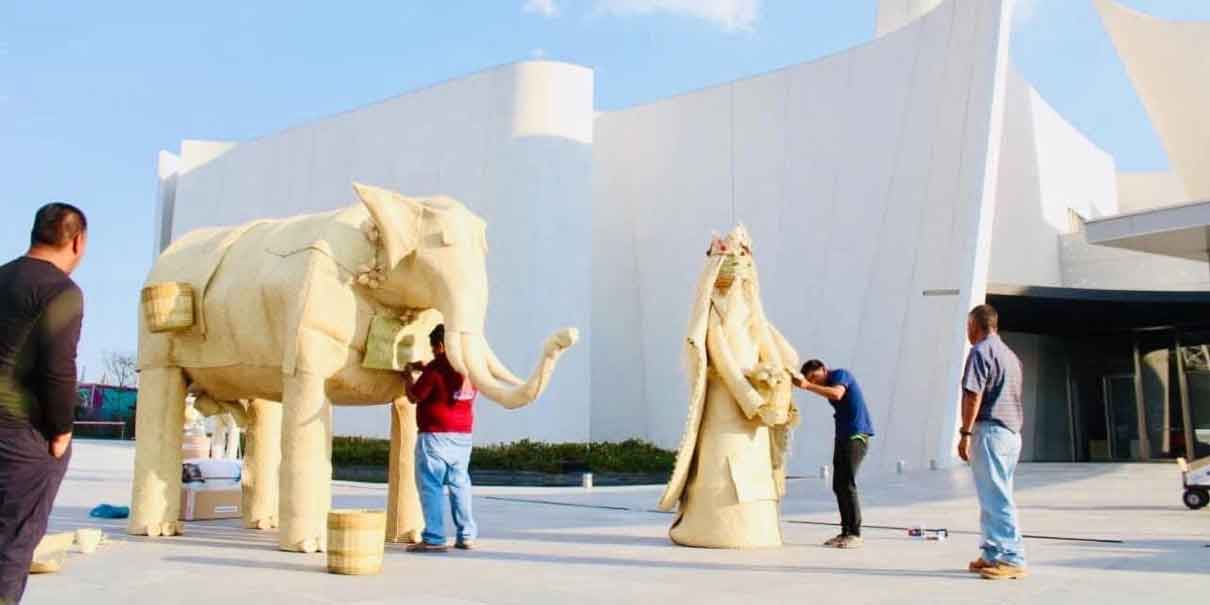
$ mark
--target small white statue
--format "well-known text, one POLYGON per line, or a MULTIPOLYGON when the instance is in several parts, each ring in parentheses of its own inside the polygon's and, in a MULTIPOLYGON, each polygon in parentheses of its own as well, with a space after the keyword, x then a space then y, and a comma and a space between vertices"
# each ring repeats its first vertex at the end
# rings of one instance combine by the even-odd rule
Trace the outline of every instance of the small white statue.
POLYGON ((229 413, 222 413, 208 418, 211 429, 211 459, 222 459, 235 460, 239 458, 240 436, 240 429, 233 415, 229 413))

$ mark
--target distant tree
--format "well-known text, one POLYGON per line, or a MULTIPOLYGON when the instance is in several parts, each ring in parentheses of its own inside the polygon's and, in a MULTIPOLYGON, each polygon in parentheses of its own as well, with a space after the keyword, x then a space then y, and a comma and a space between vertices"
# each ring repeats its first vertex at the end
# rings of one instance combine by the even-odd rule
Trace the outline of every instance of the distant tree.
POLYGON ((137 383, 137 357, 132 353, 122 353, 110 351, 103 354, 103 361, 105 368, 101 383, 106 383, 121 387, 134 387, 137 383))

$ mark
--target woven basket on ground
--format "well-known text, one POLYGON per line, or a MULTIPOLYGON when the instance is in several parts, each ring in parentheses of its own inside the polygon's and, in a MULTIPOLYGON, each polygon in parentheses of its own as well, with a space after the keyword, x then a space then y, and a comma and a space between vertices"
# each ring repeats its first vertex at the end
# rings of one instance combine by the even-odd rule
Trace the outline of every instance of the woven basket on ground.
POLYGON ((350 575, 370 575, 379 573, 382 567, 384 550, 386 517, 385 512, 380 510, 338 510, 329 511, 327 521, 328 536, 327 553, 328 569, 330 573, 350 575))

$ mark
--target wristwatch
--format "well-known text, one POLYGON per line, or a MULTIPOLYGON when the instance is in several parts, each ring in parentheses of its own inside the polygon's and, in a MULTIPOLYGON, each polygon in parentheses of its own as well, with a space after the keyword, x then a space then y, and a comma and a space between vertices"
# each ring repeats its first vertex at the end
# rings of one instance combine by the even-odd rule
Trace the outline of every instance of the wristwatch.
POLYGON ((960 429, 960 435, 965 437, 966 436, 971 436, 974 434, 970 431, 962 429, 961 431, 960 429))

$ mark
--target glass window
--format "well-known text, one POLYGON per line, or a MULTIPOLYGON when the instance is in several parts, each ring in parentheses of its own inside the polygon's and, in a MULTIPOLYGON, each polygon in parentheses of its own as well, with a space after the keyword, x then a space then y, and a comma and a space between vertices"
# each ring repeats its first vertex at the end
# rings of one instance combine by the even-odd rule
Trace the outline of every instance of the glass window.
POLYGON ((1140 380, 1143 394, 1143 413, 1151 458, 1171 458, 1185 455, 1185 444, 1183 418, 1175 353, 1175 334, 1169 331, 1157 332, 1141 332, 1136 335, 1139 355, 1140 380))
POLYGON ((1200 458, 1210 456, 1210 332, 1204 331, 1182 333, 1180 351, 1184 368, 1194 442, 1193 458, 1200 458))

